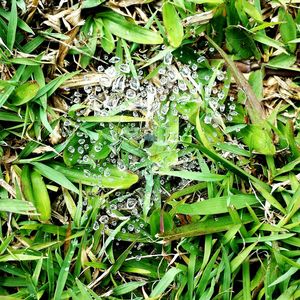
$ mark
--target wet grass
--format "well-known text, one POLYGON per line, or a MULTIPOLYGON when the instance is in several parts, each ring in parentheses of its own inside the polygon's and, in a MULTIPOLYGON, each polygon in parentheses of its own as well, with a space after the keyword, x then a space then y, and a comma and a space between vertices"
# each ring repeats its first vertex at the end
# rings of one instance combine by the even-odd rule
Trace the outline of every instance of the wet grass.
POLYGON ((235 299, 299 299, 300 238, 299 211, 300 201, 299 166, 300 162, 299 105, 299 39, 300 15, 297 3, 249 1, 91 1, 13 1, 1 2, 0 17, 0 56, 1 62, 0 99, 0 271, 0 299, 235 299))

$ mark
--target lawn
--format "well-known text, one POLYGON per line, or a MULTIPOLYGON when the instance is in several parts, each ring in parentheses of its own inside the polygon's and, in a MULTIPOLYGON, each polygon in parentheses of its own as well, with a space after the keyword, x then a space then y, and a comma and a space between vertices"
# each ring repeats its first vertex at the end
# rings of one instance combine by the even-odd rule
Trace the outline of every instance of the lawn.
POLYGON ((300 299, 300 101, 300 0, 249 1, 243 0, 97 0, 67 1, 8 0, 0 4, 0 300, 68 299, 77 300, 110 299, 238 300, 263 299, 291 300, 300 299))

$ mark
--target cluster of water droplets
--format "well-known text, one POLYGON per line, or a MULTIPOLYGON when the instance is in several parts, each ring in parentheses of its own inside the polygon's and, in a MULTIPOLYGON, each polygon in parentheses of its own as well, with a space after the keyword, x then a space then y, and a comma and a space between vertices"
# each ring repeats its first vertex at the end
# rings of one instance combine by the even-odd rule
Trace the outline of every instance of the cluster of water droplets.
MULTIPOLYGON (((108 230, 114 230, 124 219, 129 218, 129 222, 121 229, 120 233, 145 234, 147 226, 142 217, 143 203, 145 196, 145 166, 149 167, 149 159, 147 150, 156 140, 153 123, 161 122, 159 126, 168 126, 164 122, 168 113, 182 120, 177 148, 179 154, 177 163, 171 168, 179 170, 201 171, 198 159, 194 153, 190 151, 184 153, 185 143, 192 143, 195 127, 189 120, 188 105, 193 103, 200 108, 200 117, 205 124, 215 128, 220 127, 225 123, 230 123, 237 114, 234 94, 230 93, 230 81, 227 77, 227 70, 222 66, 217 68, 213 67, 203 76, 204 65, 209 68, 206 54, 202 51, 196 60, 183 63, 181 59, 182 53, 177 57, 169 51, 161 61, 157 61, 155 69, 150 74, 146 74, 146 68, 136 70, 133 61, 122 62, 121 58, 105 56, 102 64, 98 65, 91 84, 91 78, 87 76, 85 85, 73 93, 70 98, 70 104, 78 107, 74 118, 65 120, 62 133, 67 137, 75 132, 77 143, 68 145, 67 150, 71 161, 74 156, 78 157, 76 164, 89 166, 83 171, 87 177, 96 176, 101 183, 101 178, 110 176, 110 169, 106 166, 113 165, 122 171, 129 170, 140 176, 139 189, 132 191, 115 191, 109 197, 109 204, 105 203, 101 206, 99 215, 92 225, 94 231, 100 230, 104 233, 108 230), (81 130, 84 123, 79 117, 84 116, 114 116, 119 114, 137 117, 145 117, 147 121, 146 125, 139 123, 100 123, 93 129, 97 134, 90 134, 89 130, 81 130), (130 152, 124 155, 124 141, 130 141, 145 152, 145 156, 130 152), (97 133, 101 132, 101 137, 97 133)), ((190 185, 192 181, 168 176, 162 176, 159 183, 161 187, 158 191, 163 199, 172 193, 190 185), (163 187, 171 181, 169 191, 163 187)), ((158 200, 153 193, 150 198, 150 209, 158 200)), ((83 204, 87 212, 90 208, 87 199, 83 204)), ((213 49, 208 48, 208 54, 213 53, 213 49)))

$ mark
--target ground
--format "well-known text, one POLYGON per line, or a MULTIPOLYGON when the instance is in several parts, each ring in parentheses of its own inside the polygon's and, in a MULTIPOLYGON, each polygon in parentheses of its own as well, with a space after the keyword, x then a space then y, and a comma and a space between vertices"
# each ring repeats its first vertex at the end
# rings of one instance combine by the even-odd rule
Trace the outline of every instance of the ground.
POLYGON ((149 0, 107 1, 100 0, 64 1, 11 0, 1 1, 0 16, 0 168, 0 299, 185 299, 235 299, 300 299, 300 212, 300 132, 299 110, 300 90, 299 62, 300 22, 299 1, 193 0, 153 1, 149 0))

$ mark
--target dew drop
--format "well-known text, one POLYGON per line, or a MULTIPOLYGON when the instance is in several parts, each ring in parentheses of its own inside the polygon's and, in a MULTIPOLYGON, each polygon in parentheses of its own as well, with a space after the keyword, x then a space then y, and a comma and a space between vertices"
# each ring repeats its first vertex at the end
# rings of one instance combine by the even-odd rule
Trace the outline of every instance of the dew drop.
POLYGON ((100 216, 99 221, 101 224, 107 224, 109 220, 109 216, 105 215, 101 215, 103 216, 100 216))
POLYGON ((74 153, 75 152, 75 148, 73 146, 69 146, 68 149, 68 150, 70 153, 74 153))
POLYGON ((116 56, 112 57, 109 61, 109 63, 115 64, 119 62, 120 62, 120 58, 116 56))
POLYGON ((172 62, 173 56, 171 52, 167 53, 164 57, 164 62, 166 65, 170 65, 172 62))
POLYGON ((126 74, 130 72, 130 66, 127 64, 121 64, 120 66, 120 70, 122 73, 126 73, 126 74))
POLYGON ((125 96, 126 94, 126 98, 130 99, 134 99, 136 96, 136 92, 135 91, 131 89, 127 89, 125 96))
POLYGON ((99 229, 99 224, 96 220, 93 225, 93 230, 95 230, 95 231, 99 229))

